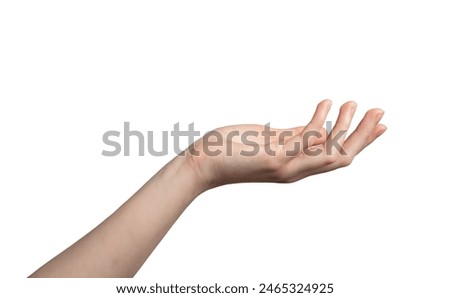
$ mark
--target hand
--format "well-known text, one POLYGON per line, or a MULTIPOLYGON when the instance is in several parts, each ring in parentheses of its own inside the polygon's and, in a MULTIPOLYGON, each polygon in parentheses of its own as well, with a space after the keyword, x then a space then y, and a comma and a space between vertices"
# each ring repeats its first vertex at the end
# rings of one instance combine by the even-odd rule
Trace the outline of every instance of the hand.
POLYGON ((310 122, 305 126, 301 126, 289 129, 275 129, 260 125, 235 125, 219 128, 208 133, 192 145, 189 149, 188 159, 201 179, 206 189, 226 184, 242 182, 293 182, 315 174, 327 172, 350 164, 355 156, 387 130, 385 125, 379 124, 384 112, 379 109, 372 109, 367 112, 353 133, 347 138, 347 133, 356 108, 356 103, 351 101, 342 105, 338 118, 331 132, 327 135, 323 126, 331 106, 331 100, 324 100, 318 104, 317 108, 310 122))
POLYGON ((369 110, 354 132, 346 139, 346 134, 357 105, 353 102, 348 102, 342 106, 334 127, 328 136, 322 127, 332 103, 327 100, 319 103, 310 123, 304 126, 283 130, 257 125, 239 125, 220 128, 205 135, 186 150, 186 158, 177 156, 154 176, 124 204, 109 217, 89 233, 33 273, 30 277, 133 277, 179 216, 200 193, 210 188, 229 183, 248 182, 293 182, 308 176, 329 171, 350 164, 356 155, 385 131, 386 127, 378 123, 384 112, 378 109, 369 110))

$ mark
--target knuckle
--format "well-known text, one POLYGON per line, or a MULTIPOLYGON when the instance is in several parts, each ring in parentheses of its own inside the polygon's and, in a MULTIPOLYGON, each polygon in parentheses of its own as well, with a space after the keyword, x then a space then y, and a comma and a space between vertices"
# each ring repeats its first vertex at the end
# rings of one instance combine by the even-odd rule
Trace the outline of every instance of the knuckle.
POLYGON ((340 164, 341 167, 345 167, 349 166, 352 162, 353 161, 353 157, 351 156, 344 156, 341 161, 340 164))
POLYGON ((337 162, 339 157, 338 154, 332 153, 334 154, 326 154, 325 157, 325 163, 328 164, 332 164, 337 162))

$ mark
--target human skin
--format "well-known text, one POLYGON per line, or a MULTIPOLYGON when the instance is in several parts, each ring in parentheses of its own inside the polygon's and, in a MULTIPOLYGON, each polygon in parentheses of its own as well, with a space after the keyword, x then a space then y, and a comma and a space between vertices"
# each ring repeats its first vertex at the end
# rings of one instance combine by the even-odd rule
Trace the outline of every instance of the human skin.
POLYGON ((384 112, 379 109, 372 109, 367 112, 355 130, 347 137, 345 133, 348 129, 356 108, 356 103, 348 102, 342 105, 338 118, 331 132, 327 135, 323 127, 332 101, 326 100, 320 102, 310 122, 305 126, 301 126, 290 129, 270 129, 272 136, 263 136, 264 125, 237 125, 220 128, 198 140, 185 151, 168 163, 119 208, 99 225, 75 243, 34 272, 30 277, 133 277, 168 231, 181 214, 198 195, 212 188, 227 184, 245 182, 294 182, 309 176, 330 171, 349 165, 354 157, 386 131, 386 126, 379 124, 384 112), (241 135, 246 132, 253 132, 251 137, 247 138, 251 143, 244 141, 239 137, 227 138, 233 130, 241 135), (210 145, 216 140, 219 135, 225 141, 221 144, 210 145), (250 156, 244 156, 242 152, 259 152, 250 156), (314 137, 304 138, 310 134, 314 137))

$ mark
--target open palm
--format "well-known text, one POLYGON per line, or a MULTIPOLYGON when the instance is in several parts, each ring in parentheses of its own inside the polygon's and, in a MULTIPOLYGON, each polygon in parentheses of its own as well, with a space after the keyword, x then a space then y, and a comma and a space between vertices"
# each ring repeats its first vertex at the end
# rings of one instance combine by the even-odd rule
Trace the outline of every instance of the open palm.
POLYGON ((339 115, 331 132, 328 135, 323 127, 332 101, 324 100, 318 104, 317 108, 310 122, 305 126, 300 126, 289 129, 276 129, 261 125, 232 125, 216 129, 208 133, 190 147, 190 156, 196 169, 209 187, 213 187, 225 184, 243 182, 293 182, 308 176, 333 170, 350 164, 355 156, 371 143, 386 130, 385 126, 379 123, 383 115, 383 111, 379 109, 372 109, 367 112, 353 133, 347 137, 347 133, 356 108, 356 103, 350 101, 341 106, 339 115))

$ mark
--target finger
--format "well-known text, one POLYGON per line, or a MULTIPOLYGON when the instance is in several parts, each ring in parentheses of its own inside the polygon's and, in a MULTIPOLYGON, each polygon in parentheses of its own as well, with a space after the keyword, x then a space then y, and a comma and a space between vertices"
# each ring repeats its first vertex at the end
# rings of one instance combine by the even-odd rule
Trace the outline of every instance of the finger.
POLYGON ((312 143, 308 146, 311 147, 319 145, 324 144, 327 138, 327 132, 325 128, 321 127, 320 128, 318 131, 319 133, 317 137, 313 138, 312 139, 310 143, 312 143))
POLYGON ((294 174, 297 170, 297 174, 292 178, 294 181, 309 176, 334 170, 348 165, 352 162, 354 157, 386 131, 386 126, 378 123, 381 119, 383 115, 383 111, 379 109, 374 109, 367 112, 355 131, 352 133, 344 143, 342 147, 342 151, 337 155, 329 155, 325 154, 325 146, 323 145, 316 146, 309 148, 302 154, 292 160, 288 166, 294 174), (313 150, 315 148, 320 151, 313 150), (321 154, 315 154, 316 152, 321 154))
POLYGON ((344 152, 348 155, 350 159, 354 158, 359 153, 367 146, 371 143, 386 130, 386 125, 378 124, 384 114, 383 110, 379 109, 373 109, 368 111, 355 130, 348 138, 344 143, 342 148, 344 152))
POLYGON ((332 100, 324 100, 318 104, 314 114, 311 120, 302 132, 303 135, 309 131, 314 130, 319 130, 324 124, 327 116, 332 104, 332 100))
MULTIPOLYGON (((285 130, 279 130, 281 131, 276 134, 279 136, 279 144, 282 145, 286 144, 289 140, 298 135, 302 133, 306 126, 300 126, 298 127, 292 128, 285 130)), ((323 144, 326 140, 327 136, 327 132, 325 128, 321 127, 319 131, 320 136, 319 136, 313 140, 312 141, 312 146, 323 144)))
MULTIPOLYGON (((312 165, 318 165, 313 163, 309 166, 309 171, 299 173, 295 178, 294 176, 293 181, 296 181, 306 177, 327 172, 332 171, 341 167, 348 166, 352 161, 355 155, 349 156, 344 157, 343 159, 339 159, 335 162, 327 164, 321 167, 313 167, 312 165)), ((377 124, 375 128, 369 138, 364 148, 371 144, 375 140, 385 132, 387 128, 384 124, 377 124)), ((362 150, 361 149, 358 153, 362 150)))
POLYGON ((338 118, 335 125, 330 133, 327 138, 325 154, 337 155, 341 150, 345 140, 347 132, 349 128, 356 109, 356 102, 350 101, 341 106, 338 118))
POLYGON ((313 144, 318 142, 317 140, 322 138, 325 136, 321 132, 321 128, 322 128, 331 107, 331 100, 324 100, 318 104, 315 112, 311 120, 301 133, 293 137, 289 140, 284 148, 288 156, 294 156, 300 153, 313 144))

